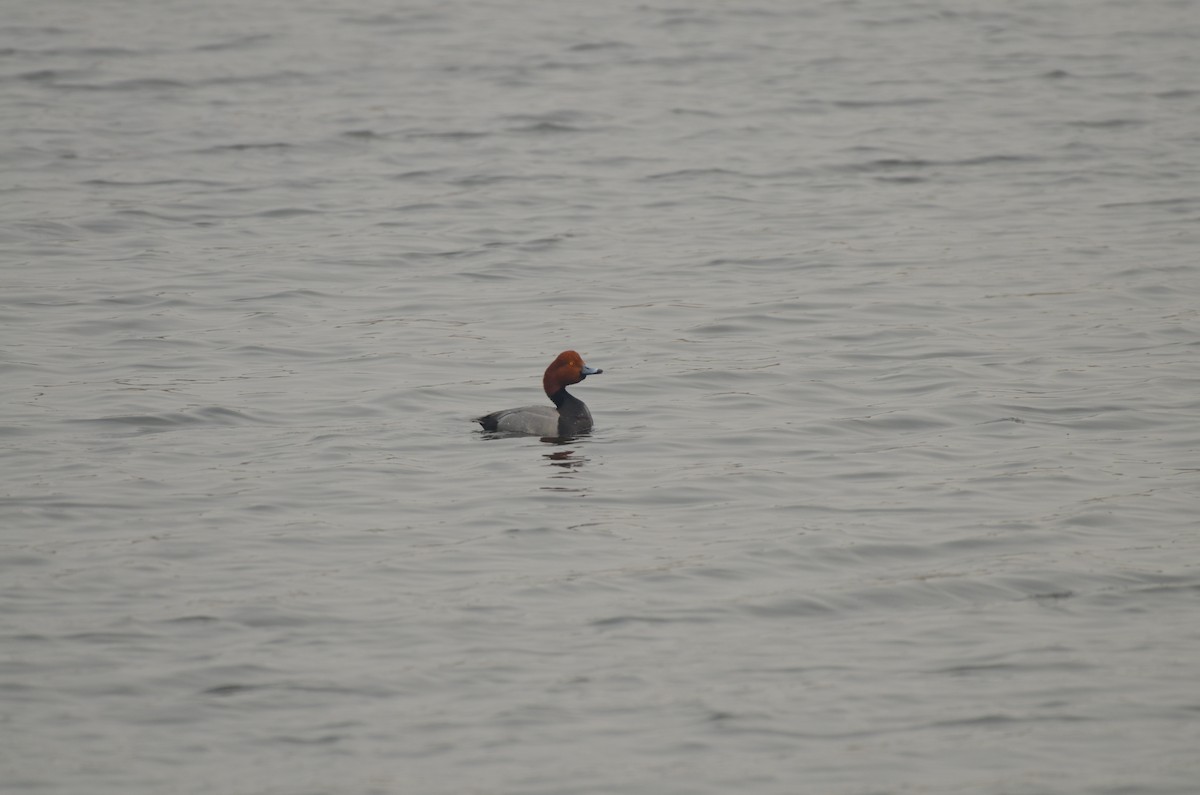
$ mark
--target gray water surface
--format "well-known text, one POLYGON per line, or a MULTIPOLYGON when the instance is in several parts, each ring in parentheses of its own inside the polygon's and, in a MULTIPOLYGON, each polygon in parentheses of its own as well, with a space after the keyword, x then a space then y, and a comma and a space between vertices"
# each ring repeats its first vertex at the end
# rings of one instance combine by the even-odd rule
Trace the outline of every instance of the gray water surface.
POLYGON ((7 793, 647 793, 1090 793, 1193 793, 1200 778, 1200 262, 1200 5, 1194 2, 485 2, 186 2, 8 3, 0 25, 0 778, 7 793), (574 389, 597 419, 594 434, 568 442, 484 437, 471 417, 540 400, 541 370, 565 347, 606 371, 574 389))

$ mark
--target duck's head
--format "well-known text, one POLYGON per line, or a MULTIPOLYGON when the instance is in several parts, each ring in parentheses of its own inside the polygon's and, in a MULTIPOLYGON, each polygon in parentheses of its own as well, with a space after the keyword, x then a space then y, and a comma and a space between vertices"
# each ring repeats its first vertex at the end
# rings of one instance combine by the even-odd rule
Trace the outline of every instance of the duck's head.
POLYGON ((589 375, 601 374, 604 370, 587 366, 580 355, 573 350, 568 350, 559 354, 546 370, 543 379, 544 389, 547 395, 553 395, 563 388, 581 382, 589 375))

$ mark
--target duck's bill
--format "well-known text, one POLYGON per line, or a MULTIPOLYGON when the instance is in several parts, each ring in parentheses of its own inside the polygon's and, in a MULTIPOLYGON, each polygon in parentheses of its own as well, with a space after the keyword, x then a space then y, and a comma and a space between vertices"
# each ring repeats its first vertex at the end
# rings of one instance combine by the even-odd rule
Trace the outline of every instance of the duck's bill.
POLYGON ((603 370, 598 368, 594 368, 589 366, 584 365, 582 368, 581 373, 583 377, 590 376, 588 375, 602 374, 603 370))

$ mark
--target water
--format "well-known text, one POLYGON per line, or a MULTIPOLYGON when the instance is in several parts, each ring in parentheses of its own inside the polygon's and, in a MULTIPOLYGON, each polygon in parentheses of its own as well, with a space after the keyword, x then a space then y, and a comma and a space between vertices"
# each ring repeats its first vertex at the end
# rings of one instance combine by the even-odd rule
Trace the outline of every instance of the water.
POLYGON ((1195 521, 1200 493, 1199 59, 1197 3, 555 3, 107 3, 8 3, 0 30, 0 248, 3 252, 0 537, 4 791, 16 793, 1193 793, 1200 773, 1200 550, 1195 521), (470 417, 539 399, 540 371, 567 346, 606 371, 575 389, 596 416, 596 432, 568 444, 482 437, 470 417))

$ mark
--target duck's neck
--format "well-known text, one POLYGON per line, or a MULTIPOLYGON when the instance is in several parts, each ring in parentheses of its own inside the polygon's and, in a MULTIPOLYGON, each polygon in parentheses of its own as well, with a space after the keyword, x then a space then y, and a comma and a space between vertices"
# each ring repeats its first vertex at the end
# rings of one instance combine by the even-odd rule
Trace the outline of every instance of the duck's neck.
POLYGON ((565 387, 561 387, 555 392, 548 395, 556 407, 561 410, 565 404, 569 404, 573 401, 579 403, 578 399, 568 393, 565 387))
POLYGON ((592 419, 586 404, 566 391, 564 387, 549 395, 559 412, 559 421, 560 435, 567 436, 590 431, 592 427, 592 419))

